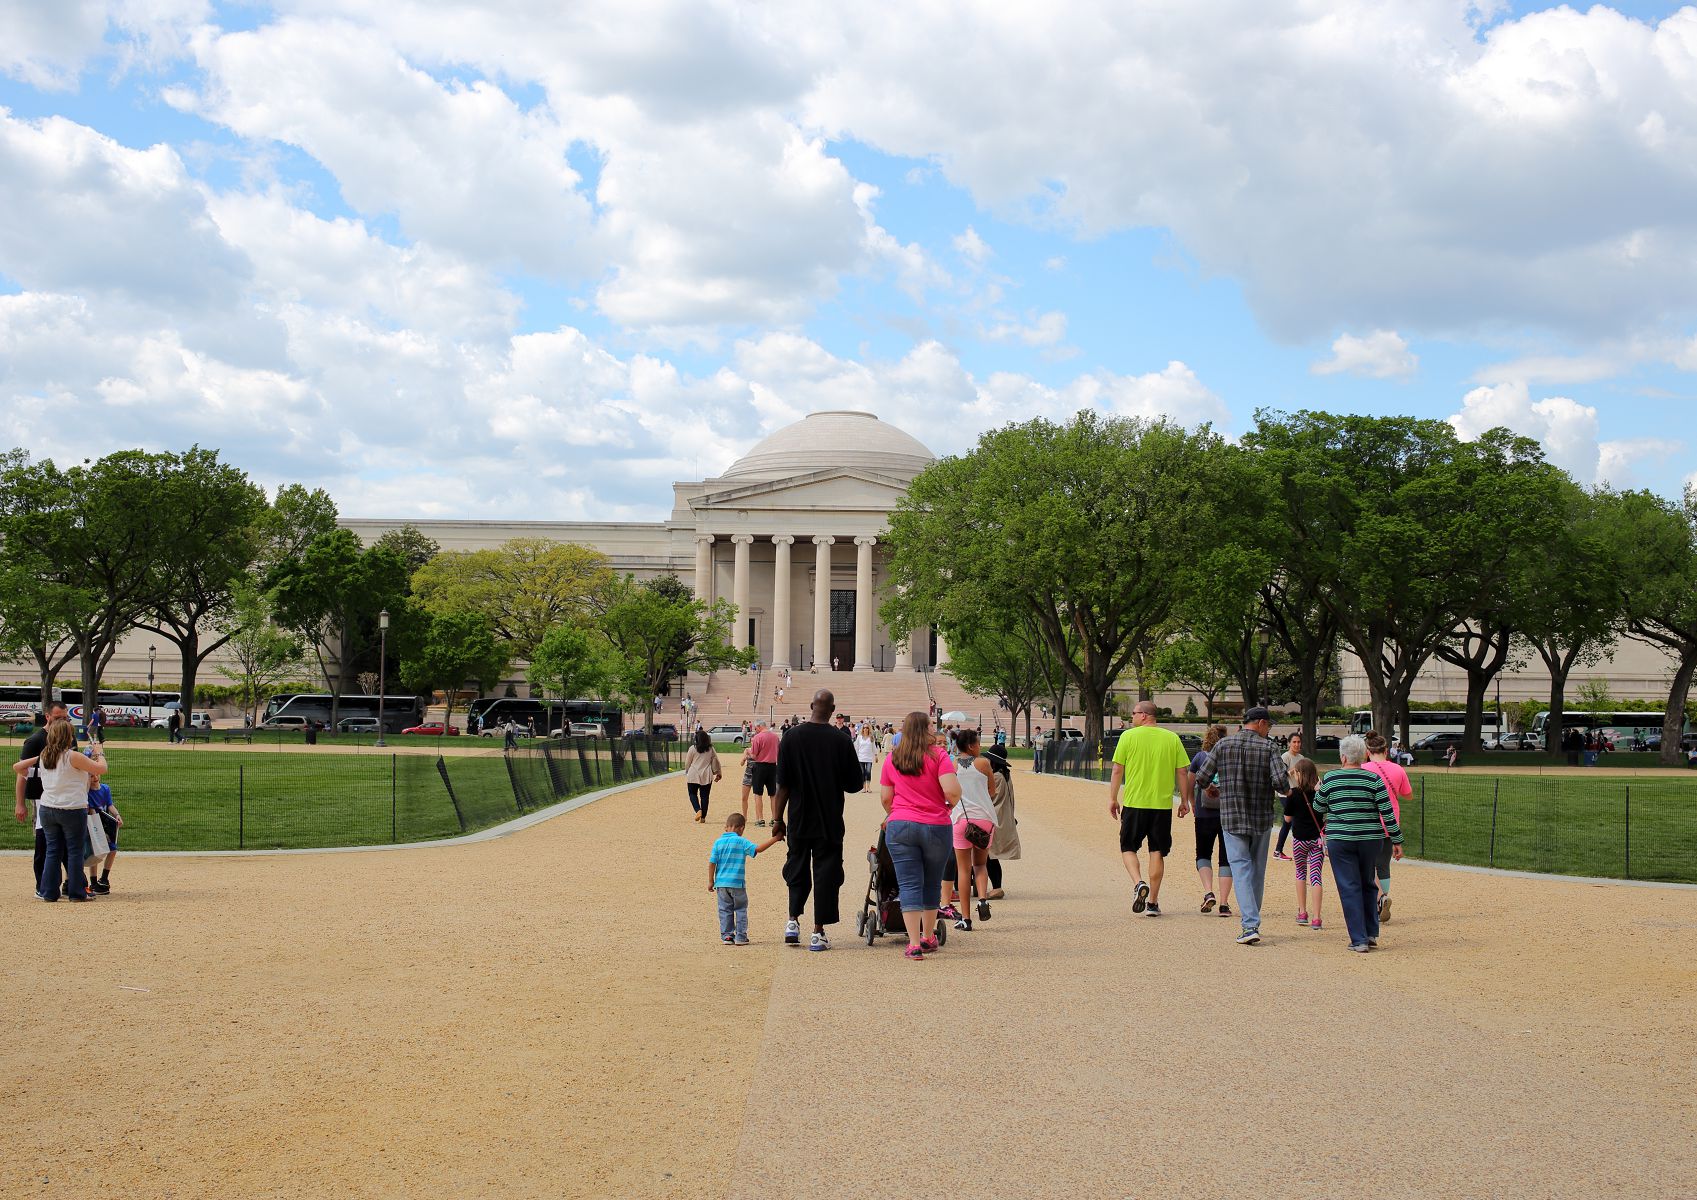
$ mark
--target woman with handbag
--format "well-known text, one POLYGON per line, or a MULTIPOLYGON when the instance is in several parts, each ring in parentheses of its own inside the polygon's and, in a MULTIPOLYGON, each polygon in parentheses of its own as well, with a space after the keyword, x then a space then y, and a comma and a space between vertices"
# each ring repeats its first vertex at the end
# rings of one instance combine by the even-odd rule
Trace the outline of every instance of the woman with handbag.
POLYGON ((910 940, 904 957, 917 962, 939 948, 939 940, 929 932, 936 924, 944 867, 950 856, 950 806, 960 798, 961 790, 954 762, 942 748, 933 744, 930 719, 926 712, 914 711, 906 717, 899 742, 881 766, 881 801, 886 812, 885 839, 898 883, 903 921, 910 940))
POLYGON ((45 840, 45 853, 40 898, 51 903, 59 899, 57 882, 61 865, 65 871, 65 892, 70 901, 89 901, 84 865, 90 781, 106 774, 109 768, 99 747, 91 745, 88 755, 75 750, 75 733, 68 719, 61 717, 49 723, 45 744, 40 756, 21 759, 14 765, 14 773, 24 777, 34 766, 42 787, 38 808, 45 840))
POLYGON ((951 812, 957 877, 963 911, 955 922, 955 929, 971 932, 970 891, 974 880, 978 891, 977 913, 980 921, 988 921, 992 916, 988 900, 990 889, 987 861, 997 818, 991 795, 993 772, 989 760, 980 754, 980 735, 976 730, 963 728, 955 734, 957 776, 960 788, 960 800, 951 812))

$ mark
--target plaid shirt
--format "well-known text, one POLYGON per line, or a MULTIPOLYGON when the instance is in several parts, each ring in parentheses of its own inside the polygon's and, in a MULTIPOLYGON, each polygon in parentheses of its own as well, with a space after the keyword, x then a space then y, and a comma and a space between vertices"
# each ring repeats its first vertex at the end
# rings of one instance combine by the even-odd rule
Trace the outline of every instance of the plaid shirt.
POLYGON ((1253 837, 1277 823, 1280 811, 1274 795, 1289 791, 1287 770, 1272 741, 1249 729, 1241 729, 1216 743, 1196 772, 1197 789, 1217 781, 1221 793, 1219 806, 1222 830, 1238 836, 1253 837))

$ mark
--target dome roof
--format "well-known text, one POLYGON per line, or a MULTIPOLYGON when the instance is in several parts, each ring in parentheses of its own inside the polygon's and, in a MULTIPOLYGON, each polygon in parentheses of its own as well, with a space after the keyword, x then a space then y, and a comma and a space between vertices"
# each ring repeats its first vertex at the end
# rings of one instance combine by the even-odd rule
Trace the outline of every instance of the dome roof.
POLYGON ((920 441, 869 413, 841 410, 816 412, 767 436, 727 469, 722 477, 753 480, 775 479, 822 470, 858 467, 910 480, 935 459, 920 441))

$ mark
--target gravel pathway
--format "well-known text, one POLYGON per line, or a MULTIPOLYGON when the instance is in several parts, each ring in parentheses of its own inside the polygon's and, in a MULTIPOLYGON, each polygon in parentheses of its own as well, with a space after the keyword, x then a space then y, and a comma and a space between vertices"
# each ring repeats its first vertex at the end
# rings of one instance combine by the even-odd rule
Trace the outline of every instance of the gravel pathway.
MULTIPOLYGON (((1379 954, 1349 955, 1331 899, 1324 933, 1297 928, 1284 872, 1270 886, 1265 945, 1233 946, 1233 922, 1201 916, 1184 821, 1162 919, 1133 918, 1101 786, 1021 776, 1025 860, 1008 866, 1008 896, 985 928, 956 936, 932 962, 906 963, 892 940, 867 949, 844 924, 831 954, 782 949, 778 851, 750 865, 754 947, 719 946, 703 858, 719 824, 694 825, 677 782, 650 784, 500 840, 468 846, 254 859, 121 859, 112 896, 84 906, 30 902, 23 862, 9 859, 0 1006, 16 1016, 0 1049, 10 1128, 0 1144, 0 1195, 872 1197, 957 1192, 995 1196, 1696 1196, 1692 1047, 1697 1039, 1697 890, 1628 888, 1398 867, 1395 914, 1379 954)), ((845 897, 858 901, 877 803, 854 798, 845 897)))

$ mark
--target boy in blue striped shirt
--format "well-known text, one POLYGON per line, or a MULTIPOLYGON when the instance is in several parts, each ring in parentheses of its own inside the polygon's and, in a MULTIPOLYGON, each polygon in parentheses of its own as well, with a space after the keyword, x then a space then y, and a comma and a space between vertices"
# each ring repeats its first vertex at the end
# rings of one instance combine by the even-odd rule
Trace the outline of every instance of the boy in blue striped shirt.
POLYGON ((747 822, 743 814, 734 812, 726 818, 725 832, 716 839, 710 850, 709 890, 717 892, 721 942, 725 944, 748 945, 748 902, 746 886, 746 861, 783 840, 775 836, 758 845, 742 835, 747 822))

